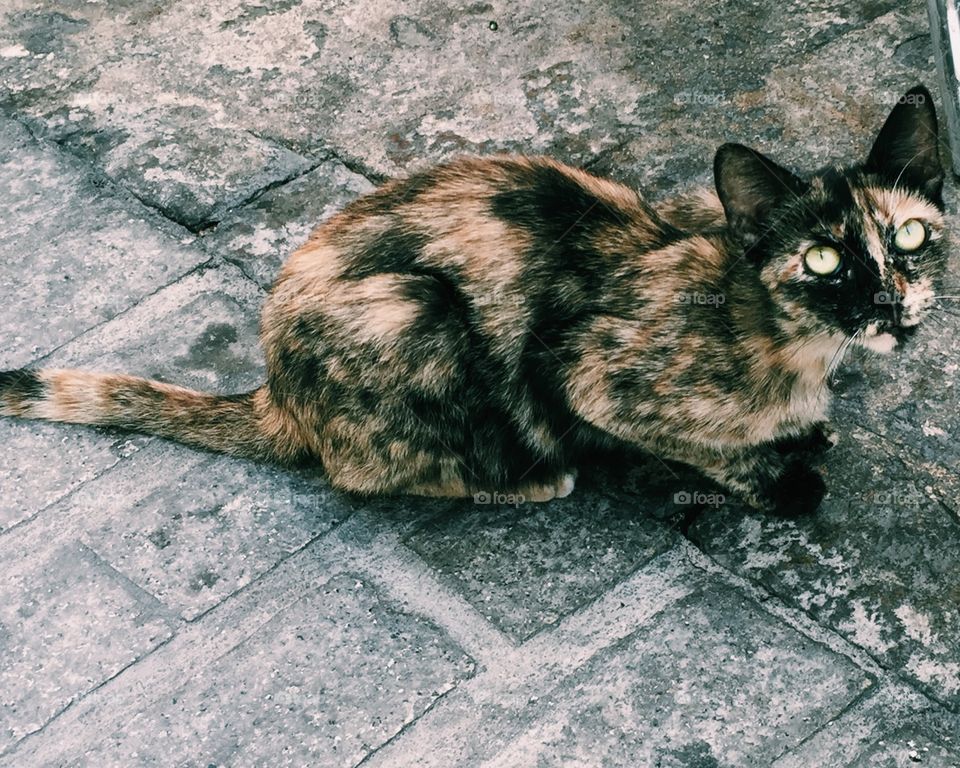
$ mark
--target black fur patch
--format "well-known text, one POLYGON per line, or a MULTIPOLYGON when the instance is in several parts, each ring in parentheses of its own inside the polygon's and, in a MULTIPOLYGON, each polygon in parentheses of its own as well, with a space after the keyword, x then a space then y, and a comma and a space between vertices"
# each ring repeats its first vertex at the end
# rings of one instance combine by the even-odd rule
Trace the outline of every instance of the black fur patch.
POLYGON ((770 495, 774 505, 774 514, 785 517, 794 517, 813 513, 820 505, 826 491, 826 487, 821 475, 800 460, 789 465, 773 487, 770 495))
POLYGON ((414 271, 427 239, 425 235, 399 226, 394 226, 375 238, 356 254, 351 254, 347 268, 343 274, 345 278, 361 279, 376 274, 399 273, 409 273, 414 271))
POLYGON ((45 395, 45 386, 35 371, 24 369, 0 372, 0 398, 10 403, 21 403, 29 401, 37 402, 43 399, 45 395))
MULTIPOLYGON (((564 436, 560 450, 560 463, 569 463, 580 448, 582 422, 571 412, 565 393, 565 369, 574 361, 570 343, 599 309, 604 286, 609 280, 611 265, 607 254, 599 252, 593 244, 594 235, 603 228, 618 227, 630 220, 631 215, 600 199, 576 181, 554 168, 547 166, 518 171, 514 187, 494 196, 491 201, 491 212, 503 221, 526 230, 534 240, 524 259, 525 266, 521 286, 528 312, 529 323, 520 361, 521 376, 538 420, 547 425, 556 437, 564 436)), ((543 466, 544 479, 557 471, 555 466, 543 466)))
POLYGON ((598 225, 622 224, 629 220, 629 216, 601 200, 575 181, 558 170, 548 166, 540 166, 518 173, 516 186, 494 196, 491 202, 492 213, 503 221, 528 230, 544 245, 553 245, 562 250, 581 241, 584 235, 596 229, 598 225))

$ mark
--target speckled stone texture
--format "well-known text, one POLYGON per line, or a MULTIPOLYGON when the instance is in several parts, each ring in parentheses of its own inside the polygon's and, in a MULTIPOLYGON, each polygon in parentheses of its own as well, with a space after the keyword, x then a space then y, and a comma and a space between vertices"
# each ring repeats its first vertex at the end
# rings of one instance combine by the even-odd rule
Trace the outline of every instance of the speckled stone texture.
POLYGON ((666 766, 713 765, 767 765, 787 748, 800 743, 869 686, 871 681, 853 666, 773 621, 748 602, 724 590, 713 589, 692 594, 663 613, 656 622, 601 654, 570 680, 567 688, 556 694, 557 704, 490 764, 507 768, 518 765, 557 766, 655 765, 666 766))
POLYGON ((458 591, 481 613, 516 640, 522 640, 560 620, 565 615, 593 599, 648 560, 675 544, 673 532, 647 517, 637 516, 634 509, 598 494, 587 491, 545 506, 493 504, 456 505, 438 518, 429 520, 405 542, 434 569, 448 578, 458 591))
POLYGON ((85 758, 98 765, 189 765, 200 755, 204 764, 354 766, 427 710, 435 701, 473 673, 474 662, 444 636, 438 628, 381 600, 368 583, 350 574, 341 574, 321 585, 303 584, 303 598, 255 629, 247 639, 216 660, 201 679, 185 683, 86 753, 85 758))
MULTIPOLYGON (((574 496, 542 506, 394 498, 366 500, 334 493, 316 467, 290 471, 209 455, 149 437, 60 425, 0 421, 0 766, 363 766, 367 768, 606 766, 682 768, 960 767, 960 354, 960 259, 954 254, 939 309, 906 350, 886 359, 857 353, 837 372, 835 420, 843 439, 821 462, 830 492, 817 515, 792 521, 757 515, 727 497, 705 505, 687 499, 715 490, 695 474, 651 457, 603 456, 583 468, 574 496)), ((256 341, 259 308, 283 261, 320 222, 382 180, 464 152, 546 152, 641 187, 653 201, 710 181, 713 151, 724 140, 748 143, 801 170, 863 155, 895 97, 920 80, 935 87, 924 2, 752 2, 585 3, 268 0, 5 0, 0 21, 0 370, 31 364, 120 370, 217 392, 246 392, 263 380, 263 360, 256 341)), ((953 179, 946 189, 949 222, 956 228, 958 200, 953 179)))

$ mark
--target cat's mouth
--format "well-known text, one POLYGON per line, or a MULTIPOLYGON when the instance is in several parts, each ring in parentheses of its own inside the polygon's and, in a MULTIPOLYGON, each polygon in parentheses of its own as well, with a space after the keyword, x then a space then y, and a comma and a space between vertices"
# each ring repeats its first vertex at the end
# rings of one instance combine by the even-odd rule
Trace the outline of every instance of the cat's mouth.
POLYGON ((893 328, 889 331, 897 341, 898 345, 902 345, 909 339, 914 336, 919 326, 919 323, 907 326, 899 325, 893 328))
POLYGON ((882 354, 886 354, 903 345, 915 334, 919 324, 905 326, 900 324, 876 323, 869 323, 859 337, 860 343, 863 347, 882 354))

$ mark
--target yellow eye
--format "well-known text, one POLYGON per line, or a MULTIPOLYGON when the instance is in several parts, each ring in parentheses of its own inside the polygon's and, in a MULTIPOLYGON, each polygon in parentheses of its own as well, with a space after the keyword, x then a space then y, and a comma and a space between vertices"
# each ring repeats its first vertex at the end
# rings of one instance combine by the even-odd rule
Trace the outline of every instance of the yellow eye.
POLYGON ((824 246, 818 245, 807 250, 804 256, 804 263, 806 267, 811 273, 822 276, 829 276, 834 274, 839 270, 841 263, 841 258, 839 252, 835 249, 829 246, 824 246))
POLYGON ((894 245, 901 251, 914 251, 921 247, 926 241, 927 237, 927 232, 922 222, 917 219, 910 219, 898 228, 894 237, 894 245))

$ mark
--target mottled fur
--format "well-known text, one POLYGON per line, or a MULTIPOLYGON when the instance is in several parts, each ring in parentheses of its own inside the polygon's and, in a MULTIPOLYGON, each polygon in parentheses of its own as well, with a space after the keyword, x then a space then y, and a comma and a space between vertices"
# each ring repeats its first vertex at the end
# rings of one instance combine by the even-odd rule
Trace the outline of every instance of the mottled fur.
POLYGON ((267 359, 268 381, 256 392, 223 398, 125 376, 49 370, 0 373, 0 412, 7 415, 112 426, 148 432, 218 451, 275 461, 320 461, 334 486, 354 492, 462 496, 478 491, 514 492, 534 501, 570 493, 580 455, 591 447, 629 444, 696 467, 758 508, 800 511, 817 506, 824 487, 806 459, 821 437, 829 403, 827 376, 852 338, 879 350, 904 338, 925 312, 945 259, 935 119, 929 93, 913 90, 926 98, 895 108, 865 165, 823 170, 806 182, 739 144, 721 147, 715 165, 718 194, 704 192, 653 209, 633 190, 545 158, 465 158, 391 183, 356 201, 320 227, 284 266, 263 311, 261 336, 267 359), (832 243, 846 255, 842 276, 829 280, 805 273, 802 256, 811 243, 832 243), (930 232, 929 244, 911 262, 890 250, 890 232, 908 218, 922 218, 930 232), (879 306, 873 297, 884 291, 900 300, 879 306))

